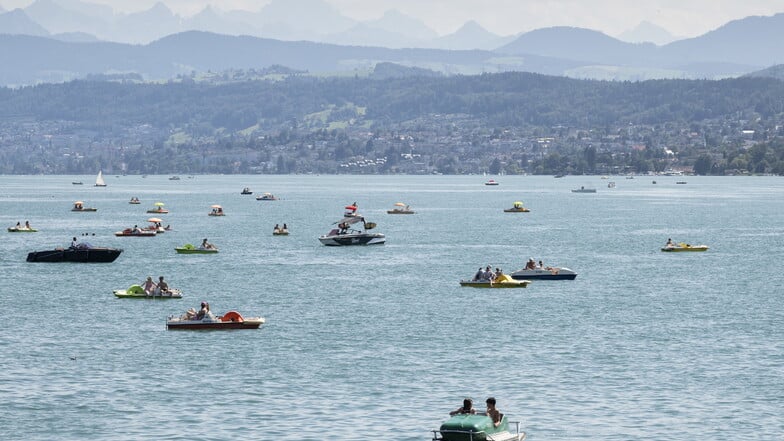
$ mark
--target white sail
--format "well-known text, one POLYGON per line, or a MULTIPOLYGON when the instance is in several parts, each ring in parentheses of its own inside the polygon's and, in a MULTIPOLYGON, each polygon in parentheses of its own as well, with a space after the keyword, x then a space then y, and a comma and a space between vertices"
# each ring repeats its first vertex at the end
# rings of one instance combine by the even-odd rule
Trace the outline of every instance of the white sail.
POLYGON ((102 176, 102 171, 99 171, 99 172, 96 179, 95 186, 100 187, 104 187, 107 185, 106 184, 102 176))

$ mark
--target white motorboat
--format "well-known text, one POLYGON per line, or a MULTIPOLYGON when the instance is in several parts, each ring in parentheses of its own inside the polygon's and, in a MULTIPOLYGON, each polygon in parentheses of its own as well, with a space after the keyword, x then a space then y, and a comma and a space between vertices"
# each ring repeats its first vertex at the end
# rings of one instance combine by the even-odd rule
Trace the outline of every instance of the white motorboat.
POLYGON ((565 267, 545 267, 543 268, 536 268, 532 269, 528 268, 524 268, 511 273, 511 277, 516 280, 573 280, 577 277, 577 273, 570 269, 565 267))
POLYGON ((383 244, 385 241, 385 235, 381 233, 372 233, 367 230, 375 228, 376 224, 371 222, 366 222, 365 218, 355 213, 354 215, 345 217, 341 220, 335 223, 338 228, 334 228, 327 233, 319 237, 319 241, 323 244, 329 246, 369 245, 383 244), (360 223, 363 229, 359 230, 350 227, 360 223))

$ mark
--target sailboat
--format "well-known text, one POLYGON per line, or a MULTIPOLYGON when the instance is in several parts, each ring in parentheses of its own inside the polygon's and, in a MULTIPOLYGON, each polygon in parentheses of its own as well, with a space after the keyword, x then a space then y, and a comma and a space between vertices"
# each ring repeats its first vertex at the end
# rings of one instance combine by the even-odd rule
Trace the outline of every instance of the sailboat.
POLYGON ((99 171, 99 172, 96 178, 95 186, 98 187, 105 187, 107 186, 102 176, 102 171, 99 171))

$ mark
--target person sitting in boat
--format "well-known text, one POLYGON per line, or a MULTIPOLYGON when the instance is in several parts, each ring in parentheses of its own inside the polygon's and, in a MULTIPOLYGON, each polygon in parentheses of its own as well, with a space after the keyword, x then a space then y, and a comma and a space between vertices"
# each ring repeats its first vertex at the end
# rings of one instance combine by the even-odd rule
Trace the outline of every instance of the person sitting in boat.
POLYGON ((482 280, 487 281, 492 281, 494 276, 490 266, 487 266, 485 269, 482 279, 482 280))
POLYGON ((498 427, 501 423, 502 418, 502 414, 496 408, 496 399, 493 397, 489 397, 486 401, 487 408, 486 415, 491 418, 495 427, 498 427))
POLYGON ((343 234, 347 233, 349 226, 349 224, 345 222, 341 222, 338 226, 340 230, 339 233, 339 234, 343 234))
POLYGON ((481 266, 479 268, 472 281, 478 281, 482 280, 484 276, 484 272, 481 266))
POLYGON ((155 294, 157 288, 157 284, 154 283, 151 277, 152 276, 148 276, 144 282, 143 281, 142 287, 146 295, 150 296, 155 294))
POLYGON ((282 232, 288 232, 287 224, 285 223, 284 223, 282 228, 282 232))
POLYGON ((532 258, 530 258, 526 265, 525 269, 528 270, 532 270, 536 269, 536 263, 534 259, 532 258))
POLYGON ((157 285, 157 287, 156 294, 161 295, 171 295, 171 292, 169 288, 168 283, 164 281, 164 276, 159 276, 159 281, 157 285))
POLYGON ((544 269, 543 261, 541 260, 539 260, 538 265, 538 269, 544 269))
POLYGON ((82 208, 82 204, 80 203, 75 203, 74 205, 74 209, 79 210, 83 209, 82 208))
POLYGON ((78 242, 76 237, 73 237, 70 247, 71 248, 77 248, 78 244, 78 242))
POLYGON ((280 229, 278 224, 275 224, 273 231, 275 233, 280 233, 281 230, 280 229))
POLYGON ((451 416, 463 414, 475 414, 476 412, 473 406, 473 402, 471 398, 465 398, 463 402, 463 406, 449 413, 451 416))
POLYGON ((27 222, 26 220, 25 224, 25 228, 29 230, 30 228, 31 230, 31 226, 28 220, 27 222))
POLYGON ((674 247, 675 245, 670 237, 669 239, 668 237, 667 243, 666 241, 665 247, 674 247))
POLYGON ((196 315, 195 319, 197 320, 201 320, 205 318, 211 319, 215 318, 213 314, 211 313, 209 305, 206 301, 201 303, 201 308, 196 315))
POLYGON ((139 225, 134 225, 133 230, 132 228, 132 233, 136 234, 141 233, 141 229, 137 226, 139 225))
POLYGON ((493 276, 493 280, 494 280, 498 279, 504 275, 503 271, 499 268, 496 268, 495 272, 493 276))
POLYGON ((20 229, 21 227, 21 222, 17 222, 17 223, 15 227, 16 229, 20 229))
POLYGON ((197 311, 192 307, 190 307, 182 317, 183 319, 188 320, 195 320, 195 319, 197 315, 197 311))
POLYGON ((201 246, 202 249, 215 249, 216 247, 212 244, 208 242, 207 238, 205 238, 202 243, 201 246))

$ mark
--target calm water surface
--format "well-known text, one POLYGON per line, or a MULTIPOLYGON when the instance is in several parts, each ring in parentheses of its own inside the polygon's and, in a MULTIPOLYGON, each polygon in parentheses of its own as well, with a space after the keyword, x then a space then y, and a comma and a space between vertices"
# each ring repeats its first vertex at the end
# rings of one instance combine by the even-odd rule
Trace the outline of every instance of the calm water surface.
POLYGON ((688 185, 675 185, 676 177, 617 179, 614 190, 598 177, 499 177, 499 187, 483 186, 484 177, 240 176, 150 177, 108 175, 106 188, 92 188, 93 176, 0 177, 0 227, 30 220, 40 233, 5 234, 0 256, 0 296, 6 327, 0 335, 0 438, 35 440, 179 440, 269 439, 424 440, 467 395, 480 405, 491 394, 511 420, 521 420, 530 440, 733 439, 780 440, 784 431, 784 273, 784 181, 780 178, 687 178, 688 185), (481 290, 459 287, 458 279, 471 277, 480 265, 516 270, 530 257, 578 271, 576 281, 538 281, 520 290, 481 290), (268 319, 259 331, 169 332, 164 319, 207 300, 218 313, 231 309, 268 319), (339 219, 344 205, 357 201, 361 212, 388 236, 385 246, 328 248, 316 240, 339 219), (93 245, 124 247, 124 253, 112 264, 25 263, 27 252, 65 245, 85 232, 93 245), (162 274, 185 294, 181 301, 116 300, 111 292, 162 274), (147 222, 146 210, 160 200, 172 211, 162 219, 175 230, 154 238, 116 238, 112 232, 147 222), (222 250, 218 255, 176 255, 173 247, 207 238, 222 250), (711 245, 706 253, 660 253, 666 238, 711 245), (410 204, 416 216, 393 216, 385 214, 398 200, 410 204), (74 200, 99 208, 95 213, 70 213, 74 200), (517 200, 523 200, 531 213, 502 213, 517 200), (211 204, 221 204, 228 215, 220 219, 206 216, 211 204), (291 236, 272 237, 272 225, 288 223, 291 236), (598 187, 597 194, 571 194, 571 187, 598 187), (272 203, 254 200, 263 191, 283 198, 272 203), (245 185, 255 191, 253 196, 239 195, 245 185), (140 197, 142 205, 128 205, 131 195, 140 197))

